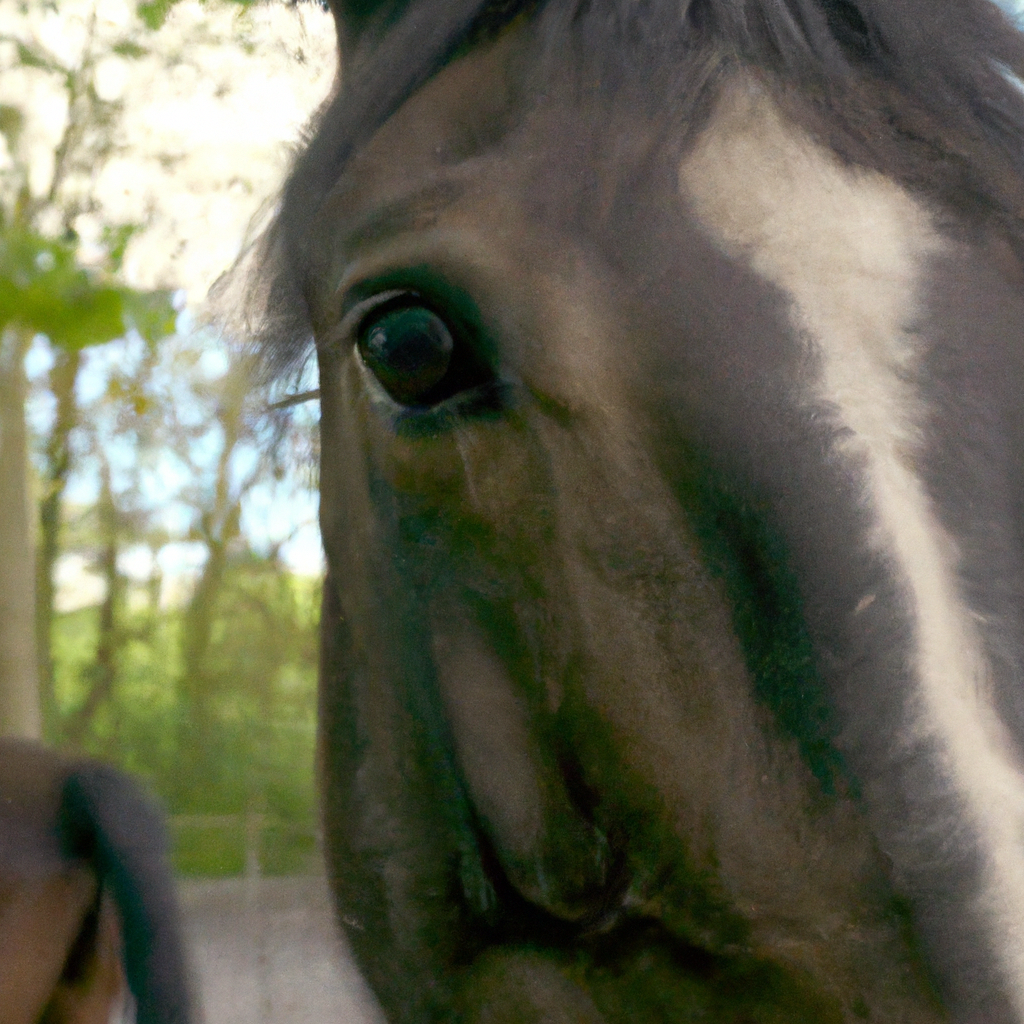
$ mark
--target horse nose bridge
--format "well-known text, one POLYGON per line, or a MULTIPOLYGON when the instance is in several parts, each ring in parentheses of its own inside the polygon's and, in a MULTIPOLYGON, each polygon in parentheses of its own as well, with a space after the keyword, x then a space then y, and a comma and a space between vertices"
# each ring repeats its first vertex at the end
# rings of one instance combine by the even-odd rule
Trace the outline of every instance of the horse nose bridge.
POLYGON ((620 888, 606 834, 592 821, 580 796, 580 786, 555 737, 555 712, 543 701, 533 701, 516 683, 515 675, 479 627, 449 605, 433 615, 433 651, 442 702, 449 725, 456 758, 477 818, 485 834, 483 858, 491 861, 507 883, 528 902, 561 920, 580 924, 601 915, 609 900, 609 888, 620 888))

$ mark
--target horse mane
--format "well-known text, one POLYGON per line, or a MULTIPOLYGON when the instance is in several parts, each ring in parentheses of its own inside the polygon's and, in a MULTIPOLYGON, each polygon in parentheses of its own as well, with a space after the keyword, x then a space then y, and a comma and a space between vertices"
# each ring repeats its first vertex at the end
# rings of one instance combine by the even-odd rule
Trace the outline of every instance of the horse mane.
POLYGON ((991 0, 687 0, 410 0, 357 0, 336 11, 344 79, 313 120, 284 190, 278 214, 245 260, 244 329, 257 348, 268 379, 289 375, 309 357, 311 328, 304 287, 309 231, 319 206, 349 158, 410 95, 458 55, 497 36, 513 19, 531 19, 542 60, 605 80, 662 69, 657 101, 669 111, 685 111, 699 128, 699 99, 685 91, 712 91, 729 69, 743 67, 757 75, 792 119, 843 160, 891 176, 941 209, 965 215, 969 222, 995 228, 1024 260, 1024 37, 991 0))

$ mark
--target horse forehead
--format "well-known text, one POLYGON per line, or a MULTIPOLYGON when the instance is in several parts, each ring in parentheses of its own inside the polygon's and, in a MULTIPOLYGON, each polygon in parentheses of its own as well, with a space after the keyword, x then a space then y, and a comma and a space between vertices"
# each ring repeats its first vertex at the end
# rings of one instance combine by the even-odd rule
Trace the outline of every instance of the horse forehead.
POLYGON ((358 188, 370 202, 405 190, 443 170, 483 154, 502 139, 521 115, 524 101, 517 86, 522 60, 522 41, 518 32, 511 32, 492 45, 468 53, 453 61, 413 93, 377 130, 343 170, 342 181, 350 191, 358 188))
MULTIPOLYGON (((474 265, 483 272, 471 282, 502 293, 505 307, 518 302, 525 317, 531 312, 545 343, 516 352, 523 334, 508 332, 503 350, 510 366, 530 360, 530 376, 565 400, 621 396, 630 367, 608 370, 631 354, 644 331, 679 333, 668 292, 701 289, 712 295, 736 287, 698 270, 708 244, 762 284, 746 284, 742 296, 753 303, 760 286, 779 291, 791 308, 783 333, 815 337, 842 366, 868 359, 880 371, 911 359, 908 334, 928 257, 943 248, 928 211, 895 182, 875 172, 851 168, 800 131, 752 79, 739 72, 723 89, 709 122, 697 133, 674 175, 657 173, 671 161, 651 160, 642 182, 633 175, 628 191, 617 187, 629 147, 620 143, 624 130, 647 155, 647 127, 639 114, 626 128, 619 122, 615 96, 566 94, 555 88, 540 98, 515 86, 522 74, 522 52, 513 36, 455 61, 410 98, 379 130, 346 170, 336 206, 355 229, 352 244, 333 243, 346 268, 335 266, 331 280, 363 278, 398 264, 474 265), (405 236, 401 245, 387 243, 387 236, 405 236)), ((680 139, 664 137, 665 155, 683 148, 680 139)))
MULTIPOLYGON (((525 24, 507 30, 497 41, 458 57, 413 93, 376 131, 345 167, 336 190, 344 189, 348 205, 372 211, 441 179, 457 179, 467 192, 475 192, 482 206, 500 197, 506 207, 516 205, 533 217, 533 232, 555 223, 575 233, 600 233, 612 194, 633 204, 653 201, 653 180, 636 181, 637 169, 653 147, 665 144, 666 134, 617 88, 578 89, 571 70, 557 62, 541 63, 525 24), (630 188, 619 187, 626 177, 630 188)), ((660 183, 662 192, 671 187, 667 179, 660 183)))
POLYGON ((793 297, 803 326, 819 334, 824 326, 817 321, 858 315, 876 320, 901 316, 914 302, 929 258, 945 248, 928 210, 896 182, 878 173, 846 165, 788 120, 757 82, 739 74, 724 89, 711 120, 679 167, 679 187, 702 226, 725 252, 748 263, 754 271, 793 297))

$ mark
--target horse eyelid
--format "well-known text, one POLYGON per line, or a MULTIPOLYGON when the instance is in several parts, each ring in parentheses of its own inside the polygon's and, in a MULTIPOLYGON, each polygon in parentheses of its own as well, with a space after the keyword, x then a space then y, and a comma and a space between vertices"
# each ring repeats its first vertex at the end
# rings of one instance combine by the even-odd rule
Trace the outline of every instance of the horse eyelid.
POLYGON ((320 343, 321 348, 330 350, 353 336, 363 320, 375 310, 400 298, 420 299, 417 292, 406 290, 388 290, 356 303, 346 310, 338 324, 327 332, 320 343))
MULTIPOLYGON (((396 299, 406 297, 419 298, 417 293, 405 290, 391 290, 375 294, 369 298, 356 303, 346 311, 337 325, 329 331, 320 343, 321 349, 331 349, 341 344, 354 335, 362 321, 374 310, 396 299)), ((267 411, 277 411, 320 398, 320 389, 316 389, 288 396, 267 406, 267 411)))

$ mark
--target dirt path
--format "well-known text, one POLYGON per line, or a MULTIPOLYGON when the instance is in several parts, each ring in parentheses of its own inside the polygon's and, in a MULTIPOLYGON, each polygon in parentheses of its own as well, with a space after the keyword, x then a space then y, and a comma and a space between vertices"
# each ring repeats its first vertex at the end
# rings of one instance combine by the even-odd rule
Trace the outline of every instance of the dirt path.
POLYGON ((180 890, 187 931, 199 981, 207 1024, 384 1024, 334 927, 325 882, 321 878, 183 880, 180 890))

